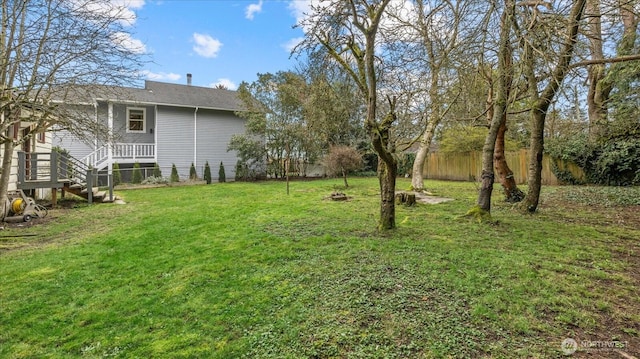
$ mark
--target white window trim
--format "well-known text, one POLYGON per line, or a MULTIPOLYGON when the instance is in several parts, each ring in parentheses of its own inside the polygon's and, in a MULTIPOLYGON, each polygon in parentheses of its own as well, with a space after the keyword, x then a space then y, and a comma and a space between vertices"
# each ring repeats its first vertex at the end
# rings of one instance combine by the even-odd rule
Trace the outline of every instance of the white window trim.
POLYGON ((129 107, 127 108, 126 117, 126 133, 146 133, 146 108, 133 107, 129 107), (143 118, 142 119, 143 125, 143 129, 141 130, 130 130, 130 111, 132 110, 137 110, 142 111, 143 118))

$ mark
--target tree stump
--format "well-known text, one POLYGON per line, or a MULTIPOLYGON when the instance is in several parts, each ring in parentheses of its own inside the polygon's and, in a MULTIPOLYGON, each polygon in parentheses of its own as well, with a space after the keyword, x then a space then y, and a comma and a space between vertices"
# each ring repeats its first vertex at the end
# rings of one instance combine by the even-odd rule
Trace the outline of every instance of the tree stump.
POLYGON ((395 197, 397 205, 398 204, 403 204, 406 206, 412 206, 416 204, 416 197, 415 193, 399 192, 400 193, 396 193, 395 197))
POLYGON ((331 194, 330 198, 335 201, 344 201, 348 199, 347 195, 343 193, 337 192, 331 194))

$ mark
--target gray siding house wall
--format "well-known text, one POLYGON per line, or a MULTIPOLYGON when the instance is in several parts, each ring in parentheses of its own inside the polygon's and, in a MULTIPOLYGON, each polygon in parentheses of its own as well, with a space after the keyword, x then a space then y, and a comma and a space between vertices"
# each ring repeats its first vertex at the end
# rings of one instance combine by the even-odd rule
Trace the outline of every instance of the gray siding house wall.
POLYGON ((196 164, 197 168, 204 168, 206 161, 208 161, 211 168, 212 177, 217 179, 219 167, 221 162, 224 164, 226 178, 235 178, 235 166, 238 158, 234 152, 227 152, 227 148, 232 134, 244 133, 244 122, 239 122, 234 115, 221 111, 203 110, 202 113, 198 112, 196 138, 197 151, 196 149, 197 159, 196 164))
POLYGON ((84 143, 65 131, 55 132, 52 145, 61 147, 69 151, 72 156, 85 161, 99 169, 116 162, 122 165, 137 162, 150 164, 158 163, 164 176, 168 177, 174 164, 183 180, 188 178, 191 164, 195 165, 198 176, 202 179, 205 162, 209 162, 213 179, 217 179, 220 162, 224 162, 226 178, 232 180, 235 176, 234 170, 238 158, 234 152, 226 152, 231 136, 245 132, 245 121, 234 113, 244 110, 244 106, 235 91, 147 81, 144 89, 130 88, 99 88, 80 101, 85 104, 87 113, 94 112, 95 120, 108 126, 113 136, 113 146, 107 146, 96 138, 92 143, 84 143), (143 127, 130 131, 131 110, 144 117, 143 127), (146 157, 134 158, 136 151, 145 151, 146 157), (96 152, 103 156, 100 163, 96 157, 96 152), (148 156, 150 147, 153 153, 148 156), (112 160, 106 161, 105 156, 112 160))
POLYGON ((157 137, 157 161, 165 176, 169 176, 169 173, 165 173, 165 169, 170 169, 174 163, 181 178, 188 178, 190 165, 194 160, 194 137, 195 121, 194 119, 195 109, 158 106, 157 137))

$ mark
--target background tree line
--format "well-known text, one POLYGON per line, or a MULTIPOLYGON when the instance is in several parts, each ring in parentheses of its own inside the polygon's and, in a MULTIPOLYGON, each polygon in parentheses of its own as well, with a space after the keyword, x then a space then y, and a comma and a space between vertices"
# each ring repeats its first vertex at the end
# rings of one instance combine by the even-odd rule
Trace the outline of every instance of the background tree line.
MULTIPOLYGON (((415 154, 412 172, 412 188, 423 191, 422 171, 427 152, 435 144, 443 151, 458 152, 481 149, 485 154, 482 189, 479 194, 478 210, 489 213, 494 180, 501 182, 507 199, 514 202, 523 201, 522 210, 535 212, 539 203, 541 161, 544 153, 560 159, 573 161, 585 170, 588 182, 608 184, 640 184, 640 143, 638 22, 639 1, 576 0, 563 2, 538 0, 452 1, 409 0, 338 0, 314 3, 298 26, 305 30, 306 38, 295 51, 309 59, 297 71, 262 75, 256 83, 241 85, 241 92, 255 103, 251 126, 265 134, 266 143, 253 142, 254 152, 267 157, 269 175, 282 176, 282 158, 295 159, 294 163, 312 163, 322 157, 331 145, 347 145, 375 153, 379 159, 377 167, 381 185, 381 228, 395 227, 393 201, 389 200, 394 191, 399 159, 406 150, 415 154), (510 178, 511 171, 504 158, 504 150, 528 148, 531 153, 527 194, 520 190, 510 178)), ((248 137, 234 139, 230 148, 246 153, 248 137)), ((296 170, 304 176, 304 168, 296 170)))

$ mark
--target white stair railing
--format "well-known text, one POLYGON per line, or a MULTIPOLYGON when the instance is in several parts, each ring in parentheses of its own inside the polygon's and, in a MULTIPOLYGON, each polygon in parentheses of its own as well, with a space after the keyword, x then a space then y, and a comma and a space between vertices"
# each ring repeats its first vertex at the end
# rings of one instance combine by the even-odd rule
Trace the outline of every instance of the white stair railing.
MULTIPOLYGON (((112 161, 121 161, 130 162, 140 160, 147 160, 155 158, 155 144, 125 143, 116 143, 112 145, 113 152, 111 157, 112 161)), ((87 165, 99 170, 107 166, 109 158, 109 149, 107 144, 84 157, 81 161, 87 165)))
POLYGON ((102 169, 102 166, 107 165, 106 161, 108 160, 108 146, 103 146, 94 151, 80 160, 80 162, 84 163, 86 166, 90 166, 96 169, 102 169))

